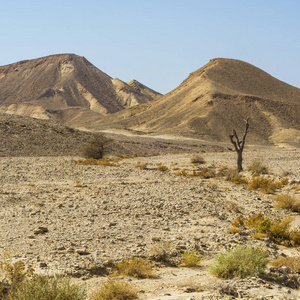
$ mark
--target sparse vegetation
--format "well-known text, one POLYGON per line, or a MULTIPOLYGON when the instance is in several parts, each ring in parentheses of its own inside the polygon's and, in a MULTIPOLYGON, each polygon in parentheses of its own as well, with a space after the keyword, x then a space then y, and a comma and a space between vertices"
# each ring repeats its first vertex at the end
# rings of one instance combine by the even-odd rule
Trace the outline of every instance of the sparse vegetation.
POLYGON ((169 170, 167 166, 161 165, 159 167, 158 165, 157 171, 165 172, 169 170))
POLYGON ((220 168, 217 174, 217 177, 221 177, 225 178, 226 181, 230 181, 234 178, 238 177, 239 173, 236 169, 230 168, 226 166, 225 166, 221 168, 220 168))
POLYGON ((294 272, 300 273, 300 256, 288 257, 288 256, 286 257, 282 257, 278 258, 271 263, 273 266, 277 267, 281 267, 283 266, 288 267, 294 272))
POLYGON ((296 230, 290 230, 290 227, 292 219, 290 218, 286 218, 280 221, 275 221, 268 218, 265 218, 260 214, 253 216, 247 220, 245 224, 247 227, 251 227, 256 230, 250 235, 255 238, 259 239, 264 237, 268 237, 272 241, 278 244, 282 244, 288 247, 294 247, 300 245, 300 231, 296 230))
POLYGON ((21 300, 60 300, 81 300, 86 299, 86 295, 85 288, 77 284, 72 283, 70 278, 65 277, 55 276, 52 278, 40 275, 33 275, 32 278, 25 278, 20 287, 9 295, 8 299, 21 300))
POLYGON ((267 166, 262 163, 261 161, 255 160, 249 165, 248 170, 253 174, 268 174, 269 171, 267 166))
POLYGON ((220 278, 229 279, 236 277, 242 278, 256 276, 262 273, 266 266, 268 262, 268 255, 263 251, 259 249, 252 247, 241 246, 237 246, 237 247, 219 255, 215 260, 214 264, 211 266, 210 270, 212 274, 220 278))
POLYGON ((201 255, 199 255, 194 252, 184 252, 181 257, 181 265, 179 266, 190 267, 194 267, 198 266, 201 259, 201 255))
POLYGON ((260 190, 261 193, 266 194, 270 194, 275 193, 276 189, 282 187, 282 182, 274 182, 274 180, 269 179, 259 176, 253 176, 251 181, 248 183, 247 187, 251 190, 260 190))
POLYGON ((115 163, 115 160, 105 159, 100 159, 88 158, 83 160, 78 160, 75 162, 81 165, 91 165, 106 166, 115 167, 119 165, 115 163))
POLYGON ((287 209, 294 212, 300 212, 300 200, 295 197, 295 196, 287 194, 281 194, 273 197, 273 198, 276 202, 274 206, 276 208, 280 208, 287 209))
POLYGON ((138 294, 135 288, 131 286, 131 285, 124 281, 115 282, 110 280, 106 283, 102 285, 99 289, 92 292, 89 296, 90 300, 131 300, 136 299, 138 298, 138 294))
POLYGON ((165 263, 170 264, 171 262, 171 258, 174 256, 173 253, 175 251, 175 247, 173 243, 169 242, 160 242, 156 244, 150 249, 150 254, 152 258, 156 261, 165 263))
POLYGON ((191 163, 194 164, 204 164, 205 162, 204 158, 203 157, 199 155, 196 155, 191 158, 191 163))
POLYGON ((133 167, 137 168, 142 169, 142 170, 147 168, 147 163, 143 163, 139 162, 133 167))
POLYGON ((151 264, 142 258, 134 257, 133 258, 120 262, 115 265, 115 272, 120 275, 131 276, 131 277, 140 278, 148 278, 153 276, 153 272, 151 264))
POLYGON ((242 175, 238 175, 238 176, 232 178, 230 181, 235 184, 246 184, 248 183, 247 179, 243 176, 242 175))
POLYGON ((86 145, 85 145, 82 151, 82 155, 86 158, 101 159, 103 158, 104 154, 107 150, 107 147, 108 145, 111 141, 111 139, 109 139, 102 134, 98 134, 94 136, 94 138, 86 145))
POLYGON ((203 168, 202 170, 193 172, 192 176, 196 176, 201 178, 204 179, 214 178, 216 175, 215 171, 211 168, 203 168))
POLYGON ((9 300, 50 300, 54 299, 61 300, 81 300, 85 299, 85 288, 81 286, 72 283, 70 278, 57 276, 51 277, 39 275, 35 274, 31 268, 27 269, 24 263, 20 261, 11 263, 11 259, 6 258, 1 261, 0 266, 1 270, 4 277, 0 283, 0 299, 9 300))

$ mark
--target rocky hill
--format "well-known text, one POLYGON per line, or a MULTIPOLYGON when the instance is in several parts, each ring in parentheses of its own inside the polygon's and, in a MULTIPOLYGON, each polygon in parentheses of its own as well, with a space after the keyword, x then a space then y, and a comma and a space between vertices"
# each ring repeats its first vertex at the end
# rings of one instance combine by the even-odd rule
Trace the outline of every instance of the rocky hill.
POLYGON ((160 94, 150 89, 135 81, 136 84, 123 82, 118 79, 113 79, 109 76, 98 69, 83 57, 72 54, 60 54, 31 60, 23 61, 0 67, 0 111, 7 113, 33 117, 41 119, 51 119, 61 123, 77 127, 87 121, 94 121, 104 116, 138 104, 150 101, 160 96, 160 94))
POLYGON ((243 131, 246 117, 250 117, 250 126, 249 139, 253 142, 277 144, 281 143, 300 144, 300 89, 289 85, 275 78, 251 64, 239 60, 218 58, 212 60, 200 69, 194 72, 175 89, 158 100, 120 112, 101 120, 95 128, 118 128, 142 131, 146 133, 182 135, 212 140, 227 141, 229 135, 234 127, 239 132, 243 131))

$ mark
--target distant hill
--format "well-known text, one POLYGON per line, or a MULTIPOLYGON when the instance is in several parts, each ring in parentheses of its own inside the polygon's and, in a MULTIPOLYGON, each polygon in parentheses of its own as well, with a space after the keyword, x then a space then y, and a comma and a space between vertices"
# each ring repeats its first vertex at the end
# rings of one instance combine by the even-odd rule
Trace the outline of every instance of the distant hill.
POLYGON ((228 141, 228 135, 234 127, 240 134, 244 129, 244 118, 250 117, 249 141, 256 143, 288 143, 300 146, 300 89, 287 84, 275 78, 258 68, 246 62, 230 59, 217 58, 212 60, 207 64, 193 73, 176 88, 159 99, 149 103, 140 105, 109 116, 90 128, 102 129, 115 128, 136 130, 151 134, 164 134, 181 135, 220 141, 228 141))
POLYGON ((133 80, 127 84, 118 79, 113 79, 109 76, 98 69, 83 57, 78 56, 74 54, 61 54, 31 60, 23 61, 0 67, 0 111, 7 113, 33 117, 41 119, 51 119, 64 124, 75 126, 97 120, 105 116, 135 105, 148 102, 161 96, 160 94, 133 80))

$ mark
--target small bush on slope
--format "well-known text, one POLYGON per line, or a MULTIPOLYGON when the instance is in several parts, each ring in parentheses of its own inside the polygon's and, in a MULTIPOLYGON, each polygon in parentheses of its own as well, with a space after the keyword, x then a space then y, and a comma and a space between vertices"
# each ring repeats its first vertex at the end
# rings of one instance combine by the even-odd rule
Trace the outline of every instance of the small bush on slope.
POLYGON ((268 262, 268 256, 266 253, 259 249, 251 247, 238 246, 235 248, 230 250, 225 253, 221 253, 215 260, 214 264, 211 266, 210 270, 212 274, 220 278, 229 279, 236 277, 242 278, 256 276, 262 273, 266 266, 268 262))
POLYGON ((273 198, 276 202, 274 206, 276 208, 282 208, 290 210, 294 212, 300 212, 300 199, 298 199, 294 196, 287 194, 281 194, 273 197, 273 198))
POLYGON ((150 263, 149 263, 145 260, 141 258, 135 257, 133 257, 133 258, 117 263, 115 267, 115 271, 117 274, 139 278, 148 278, 153 276, 152 273, 152 267, 150 263))
POLYGON ((137 299, 138 295, 136 291, 131 285, 126 282, 120 281, 122 282, 118 282, 108 281, 107 283, 102 285, 99 289, 93 292, 89 295, 89 299, 92 300, 130 300, 137 299))

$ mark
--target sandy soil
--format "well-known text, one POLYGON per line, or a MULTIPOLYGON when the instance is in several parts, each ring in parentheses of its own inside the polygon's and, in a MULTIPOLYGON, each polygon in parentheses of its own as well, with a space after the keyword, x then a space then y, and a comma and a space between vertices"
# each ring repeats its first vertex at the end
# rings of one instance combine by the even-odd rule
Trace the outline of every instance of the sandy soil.
MULTIPOLYGON (((217 171, 223 166, 235 167, 236 155, 233 151, 200 153, 205 160, 205 165, 196 165, 191 163, 191 157, 195 154, 170 154, 148 157, 137 157, 120 160, 115 167, 84 165, 78 165, 75 161, 77 157, 0 157, 1 178, 0 197, 2 208, 0 212, 0 249, 9 251, 14 259, 23 260, 28 266, 32 266, 39 272, 52 273, 59 272, 76 277, 85 282, 89 291, 94 289, 107 280, 107 276, 114 262, 137 255, 152 260, 153 247, 164 242, 169 242, 170 254, 176 262, 183 251, 196 251, 202 255, 200 268, 171 267, 156 263, 156 278, 139 280, 121 277, 137 288, 141 299, 225 299, 235 294, 253 299, 297 299, 299 292, 281 284, 259 278, 226 281, 215 278, 209 274, 208 268, 215 256, 220 252, 240 244, 251 244, 267 251, 272 259, 282 255, 299 255, 299 248, 286 248, 265 240, 254 240, 250 235, 228 234, 227 229, 232 221, 239 215, 246 217, 259 213, 278 219, 290 215, 294 217, 294 227, 299 227, 299 214, 273 208, 273 202, 268 195, 263 195, 258 192, 248 190, 244 185, 236 185, 221 179, 204 179, 175 175, 179 171, 186 168, 188 172, 213 165, 217 171), (171 172, 160 172, 155 169, 160 165, 166 165, 171 172), (144 163, 148 165, 146 169, 139 169, 134 166, 144 163)), ((287 177, 291 183, 278 192, 293 192, 299 197, 300 167, 300 150, 295 148, 249 147, 244 152, 244 165, 245 169, 253 160, 261 159, 270 169, 268 177, 278 180, 287 177)), ((246 171, 243 175, 250 177, 250 173, 246 171)))

